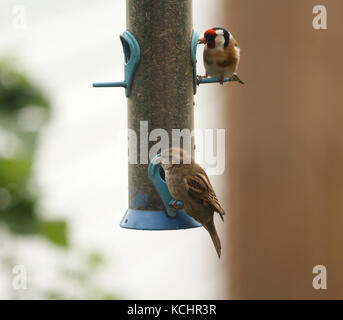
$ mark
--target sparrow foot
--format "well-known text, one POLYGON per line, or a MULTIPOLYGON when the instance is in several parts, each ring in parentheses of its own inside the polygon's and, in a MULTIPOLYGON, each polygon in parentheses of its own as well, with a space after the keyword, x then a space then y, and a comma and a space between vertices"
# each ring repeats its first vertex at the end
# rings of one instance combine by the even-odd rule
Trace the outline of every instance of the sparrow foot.
POLYGON ((183 208, 183 203, 182 201, 174 200, 172 203, 172 207, 174 210, 178 210, 183 208))

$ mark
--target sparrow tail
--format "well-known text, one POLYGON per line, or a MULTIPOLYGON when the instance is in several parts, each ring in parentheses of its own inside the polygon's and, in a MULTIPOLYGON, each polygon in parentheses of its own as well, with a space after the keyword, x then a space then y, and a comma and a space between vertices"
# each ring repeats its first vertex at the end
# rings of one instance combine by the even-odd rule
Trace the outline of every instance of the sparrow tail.
POLYGON ((205 229, 208 231, 211 237, 216 250, 219 258, 220 258, 221 254, 221 243, 217 233, 216 230, 215 226, 213 221, 210 222, 204 225, 205 229))
POLYGON ((224 214, 226 213, 219 213, 221 219, 224 223, 224 214))

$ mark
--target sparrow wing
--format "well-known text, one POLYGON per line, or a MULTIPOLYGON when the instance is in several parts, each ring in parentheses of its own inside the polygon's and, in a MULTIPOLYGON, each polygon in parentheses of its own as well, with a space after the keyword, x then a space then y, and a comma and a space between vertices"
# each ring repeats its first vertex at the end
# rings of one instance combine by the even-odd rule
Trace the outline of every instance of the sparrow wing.
POLYGON ((201 172, 196 173, 192 175, 189 175, 184 178, 186 188, 190 196, 206 207, 210 207, 214 211, 219 213, 223 221, 224 221, 223 217, 225 213, 224 209, 220 205, 212 186, 205 172, 202 169, 201 172))

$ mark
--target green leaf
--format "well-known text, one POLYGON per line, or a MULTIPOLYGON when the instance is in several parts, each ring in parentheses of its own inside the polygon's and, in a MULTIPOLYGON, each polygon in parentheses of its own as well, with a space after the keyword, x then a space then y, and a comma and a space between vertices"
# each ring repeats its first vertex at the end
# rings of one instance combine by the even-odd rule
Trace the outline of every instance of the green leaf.
POLYGON ((31 169, 32 161, 29 157, 17 157, 16 158, 8 159, 0 158, 0 185, 5 186, 9 184, 16 184, 21 186, 27 183, 31 173, 31 169))
POLYGON ((88 262, 90 270, 93 271, 95 270, 104 263, 104 259, 103 257, 100 253, 96 252, 92 252, 88 257, 88 262))
POLYGON ((39 221, 39 234, 41 235, 54 244, 62 247, 66 247, 68 246, 67 235, 67 224, 65 221, 61 220, 58 220, 54 221, 39 221))
POLYGON ((99 298, 99 300, 116 300, 121 299, 118 296, 110 293, 103 293, 99 298))
POLYGON ((2 210, 0 210, 0 222, 5 223, 11 232, 15 234, 26 235, 33 234, 37 233, 37 218, 35 210, 35 200, 32 198, 28 198, 24 196, 19 196, 11 192, 11 200, 9 204, 9 207, 2 210))
POLYGON ((49 108, 49 102, 45 96, 35 85, 31 83, 29 79, 15 68, 13 63, 7 60, 5 61, 0 61, 0 111, 6 112, 10 114, 17 113, 20 109, 24 108, 29 105, 35 105, 47 109, 49 108))
POLYGON ((56 291, 51 291, 53 290, 45 292, 44 293, 44 298, 47 300, 63 300, 67 298, 62 294, 63 293, 56 291))

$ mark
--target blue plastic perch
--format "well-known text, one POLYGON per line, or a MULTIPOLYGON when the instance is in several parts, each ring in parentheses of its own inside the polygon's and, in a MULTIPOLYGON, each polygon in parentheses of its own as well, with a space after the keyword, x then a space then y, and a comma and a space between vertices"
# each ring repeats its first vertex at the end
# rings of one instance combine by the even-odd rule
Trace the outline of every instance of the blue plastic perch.
MULTIPOLYGON (((165 207, 165 211, 153 211, 128 209, 120 224, 121 227, 130 229, 151 230, 171 230, 201 227, 201 224, 199 223, 191 217, 182 209, 175 210, 172 205, 174 201, 173 197, 170 194, 166 183, 162 178, 160 172, 160 164, 156 161, 159 156, 158 154, 150 163, 148 167, 148 174, 149 178, 159 195, 165 207)), ((179 207, 182 207, 183 203, 179 201, 175 204, 179 207)))

